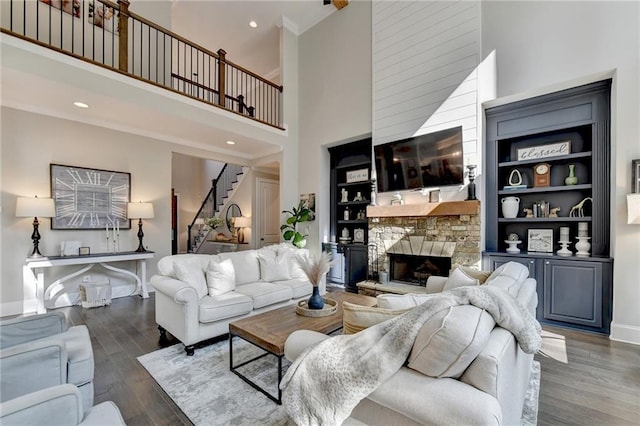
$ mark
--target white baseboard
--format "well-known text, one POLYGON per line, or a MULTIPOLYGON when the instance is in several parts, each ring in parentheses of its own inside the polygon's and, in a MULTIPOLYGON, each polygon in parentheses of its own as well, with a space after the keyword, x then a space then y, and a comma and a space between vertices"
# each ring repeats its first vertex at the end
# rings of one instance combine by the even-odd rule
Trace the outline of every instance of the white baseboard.
POLYGON ((611 328, 610 339, 616 341, 628 343, 638 345, 640 345, 640 327, 614 323, 612 321, 611 328))

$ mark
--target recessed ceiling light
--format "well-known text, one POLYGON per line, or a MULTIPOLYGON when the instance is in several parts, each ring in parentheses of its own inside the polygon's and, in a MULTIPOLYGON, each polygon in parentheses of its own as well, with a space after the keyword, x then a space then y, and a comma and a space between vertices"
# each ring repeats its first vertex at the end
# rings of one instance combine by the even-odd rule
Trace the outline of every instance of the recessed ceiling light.
POLYGON ((88 104, 81 102, 74 102, 74 104, 76 107, 83 108, 88 108, 89 106, 88 104))
POLYGON ((253 20, 249 22, 249 26, 252 28, 257 28, 258 24, 257 25, 256 21, 253 21, 253 20))
POLYGON ((234 145, 236 143, 233 141, 229 140, 225 142, 227 143, 226 144, 230 145, 234 145))

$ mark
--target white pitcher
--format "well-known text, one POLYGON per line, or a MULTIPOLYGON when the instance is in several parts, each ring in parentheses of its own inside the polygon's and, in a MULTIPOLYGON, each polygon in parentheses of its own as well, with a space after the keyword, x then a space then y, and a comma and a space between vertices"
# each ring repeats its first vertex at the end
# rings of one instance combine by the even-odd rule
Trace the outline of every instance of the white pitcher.
POLYGON ((505 197, 501 199, 502 213, 504 218, 516 218, 518 214, 519 210, 519 206, 520 200, 518 197, 510 196, 509 197, 505 197))

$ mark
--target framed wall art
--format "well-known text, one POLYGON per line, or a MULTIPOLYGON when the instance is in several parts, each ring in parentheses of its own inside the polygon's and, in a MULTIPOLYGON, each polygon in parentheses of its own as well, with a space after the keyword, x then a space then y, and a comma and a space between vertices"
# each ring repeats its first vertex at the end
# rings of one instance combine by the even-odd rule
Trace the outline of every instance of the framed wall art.
POLYGON ((53 8, 60 9, 65 12, 77 18, 79 18, 81 14, 81 0, 40 0, 40 2, 48 5, 53 8))
POLYGON ((309 209, 311 214, 310 221, 314 221, 315 219, 315 206, 316 202, 315 197, 316 199, 315 193, 312 193, 308 194, 301 194, 300 196, 300 200, 304 202, 303 206, 309 209))
POLYGON ((118 224, 121 229, 131 229, 130 221, 127 217, 127 204, 130 200, 130 173, 70 166, 55 164, 50 164, 51 184, 51 195, 54 200, 55 208, 55 216, 51 222, 52 229, 65 230, 85 230, 104 229, 118 224))
POLYGON ((635 159, 633 160, 632 161, 632 192, 640 194, 640 159, 635 159))
POLYGON ((117 34, 119 33, 117 15, 115 10, 96 0, 94 0, 89 2, 88 7, 88 23, 92 24, 107 31, 117 34))
POLYGON ((553 253, 553 229, 528 229, 528 245, 527 250, 530 252, 553 253))

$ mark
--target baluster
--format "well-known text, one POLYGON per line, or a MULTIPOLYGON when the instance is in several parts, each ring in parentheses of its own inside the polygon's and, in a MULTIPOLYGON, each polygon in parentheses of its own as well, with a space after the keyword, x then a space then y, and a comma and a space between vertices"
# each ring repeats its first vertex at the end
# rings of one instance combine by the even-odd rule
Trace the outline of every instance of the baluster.
POLYGON ((225 60, 226 52, 224 49, 220 49, 217 51, 218 55, 218 87, 219 95, 218 104, 223 107, 225 106, 225 86, 226 82, 225 75, 226 58, 225 60))
POLYGON ((119 6, 118 22, 119 42, 119 71, 128 72, 128 26, 129 10, 128 10, 130 3, 128 0, 118 0, 117 2, 119 6))

